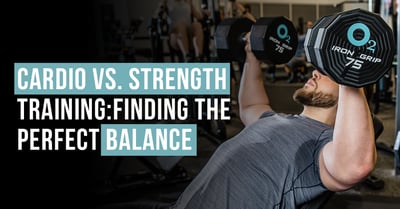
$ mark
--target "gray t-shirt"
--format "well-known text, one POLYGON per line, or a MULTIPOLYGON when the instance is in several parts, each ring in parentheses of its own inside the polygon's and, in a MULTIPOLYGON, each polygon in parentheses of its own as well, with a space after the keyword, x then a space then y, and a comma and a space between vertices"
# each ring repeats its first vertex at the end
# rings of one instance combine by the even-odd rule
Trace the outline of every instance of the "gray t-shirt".
POLYGON ((185 190, 172 208, 181 209, 260 209, 294 208, 312 199, 327 190, 323 185, 319 175, 318 158, 321 148, 332 139, 333 129, 327 125, 301 115, 278 114, 272 111, 264 113, 258 121, 246 127, 237 135, 219 146, 206 165, 185 190))

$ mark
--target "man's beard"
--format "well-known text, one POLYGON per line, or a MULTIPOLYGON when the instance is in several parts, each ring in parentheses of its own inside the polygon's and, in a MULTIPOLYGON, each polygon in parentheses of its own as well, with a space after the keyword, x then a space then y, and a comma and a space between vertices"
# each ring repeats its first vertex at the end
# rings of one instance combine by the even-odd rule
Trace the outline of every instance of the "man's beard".
POLYGON ((294 101, 295 101, 300 104, 307 106, 311 106, 325 108, 329 108, 335 106, 337 103, 337 97, 331 94, 325 94, 321 92, 313 91, 310 92, 305 90, 306 89, 302 88, 296 90, 293 96, 294 101))

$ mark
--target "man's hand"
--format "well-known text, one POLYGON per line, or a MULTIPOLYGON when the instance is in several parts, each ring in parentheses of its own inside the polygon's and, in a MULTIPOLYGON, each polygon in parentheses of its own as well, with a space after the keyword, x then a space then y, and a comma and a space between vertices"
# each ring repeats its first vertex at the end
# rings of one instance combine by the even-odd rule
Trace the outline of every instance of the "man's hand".
POLYGON ((246 55, 246 60, 251 61, 258 61, 253 52, 252 51, 251 47, 250 32, 248 32, 245 36, 246 43, 245 47, 246 55))

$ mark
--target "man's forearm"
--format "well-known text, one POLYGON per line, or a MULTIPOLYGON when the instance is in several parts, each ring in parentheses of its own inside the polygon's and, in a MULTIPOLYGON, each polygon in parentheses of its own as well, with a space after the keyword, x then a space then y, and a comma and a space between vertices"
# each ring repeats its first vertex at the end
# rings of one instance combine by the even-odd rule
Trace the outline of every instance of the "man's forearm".
POLYGON ((239 100, 239 106, 241 115, 242 121, 246 124, 253 122, 257 118, 258 118, 260 113, 268 108, 269 108, 269 99, 267 95, 264 87, 263 76, 262 72, 260 68, 260 62, 256 59, 252 53, 248 53, 240 83, 239 94, 238 96, 239 100))
POLYGON ((332 174, 349 184, 355 183, 359 181, 373 169, 376 161, 376 151, 373 125, 370 110, 364 94, 363 89, 354 88, 345 86, 340 86, 339 93, 338 107, 332 144, 329 148, 330 150, 329 155, 327 164, 331 166, 332 170, 338 173, 332 174))

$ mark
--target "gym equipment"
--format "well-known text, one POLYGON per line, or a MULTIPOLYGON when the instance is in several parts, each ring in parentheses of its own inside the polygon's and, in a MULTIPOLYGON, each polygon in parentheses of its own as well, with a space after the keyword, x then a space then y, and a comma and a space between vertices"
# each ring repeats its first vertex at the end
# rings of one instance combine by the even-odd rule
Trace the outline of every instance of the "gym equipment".
POLYGON ((250 39, 252 51, 257 58, 262 61, 268 61, 277 64, 282 64, 287 62, 294 56, 298 43, 296 30, 292 22, 283 16, 276 17, 266 17, 257 19, 255 23, 246 18, 228 18, 224 20, 217 26, 214 37, 215 37, 217 53, 219 58, 223 60, 244 62, 246 56, 245 53, 244 47, 246 43, 245 38, 246 33, 250 31, 250 39))
MULTIPOLYGON (((152 18, 149 25, 148 26, 148 30, 151 43, 152 59, 155 62, 164 62, 164 57, 163 59, 164 53, 164 40, 168 41, 169 31, 169 25, 168 21, 163 12, 159 12, 158 16, 152 18)), ((171 54, 171 61, 174 58, 171 54)), ((169 50, 171 51, 171 47, 169 50)))
POLYGON ((377 82, 387 71, 391 69, 395 51, 394 36, 392 30, 384 20, 377 14, 361 9, 354 9, 323 17, 318 20, 311 29, 308 29, 304 45, 307 61, 324 74, 327 75, 337 83, 354 87, 363 87, 377 82))
POLYGON ((132 19, 128 28, 127 29, 122 31, 123 32, 120 36, 121 42, 121 48, 118 57, 118 61, 123 62, 136 62, 136 58, 137 50, 136 52, 134 45, 135 35, 138 31, 143 21, 142 17, 137 19, 132 19))
POLYGON ((324 16, 315 23, 312 28, 307 29, 306 38, 305 37, 304 47, 306 58, 309 63, 311 59, 312 56, 313 58, 315 57, 315 53, 313 49, 315 41, 317 36, 318 30, 313 30, 313 28, 318 28, 325 23, 330 20, 332 16, 324 16))
POLYGON ((201 22, 204 36, 203 43, 203 56, 204 61, 209 62, 211 61, 211 54, 210 45, 212 37, 211 34, 215 23, 213 17, 206 12, 207 9, 208 11, 208 6, 206 1, 203 0, 201 7, 203 15, 203 19, 199 22, 201 22))
POLYGON ((400 147, 400 130, 397 134, 397 135, 394 146, 393 151, 394 149, 394 165, 395 175, 400 175, 400 151, 399 153, 400 147))
MULTIPOLYGON (((130 202, 134 198, 139 198, 140 194, 144 192, 150 192, 154 190, 161 190, 169 187, 184 186, 188 184, 193 178, 188 173, 185 168, 180 165, 180 161, 184 157, 180 156, 136 156, 132 158, 128 158, 124 156, 116 156, 113 160, 112 166, 109 174, 105 181, 100 183, 99 188, 94 191, 94 196, 100 200, 96 203, 99 207, 95 208, 124 208, 122 206, 130 202), (135 172, 124 172, 123 160, 129 160, 124 163, 134 166, 135 172), (136 161, 140 163, 140 164, 133 163, 136 161)), ((141 208, 139 203, 136 203, 125 208, 141 208)), ((173 200, 177 199, 173 196, 173 200)))
POLYGON ((192 179, 188 176, 187 172, 183 167, 179 165, 179 161, 183 158, 182 156, 148 157, 135 157, 149 170, 147 171, 141 171, 135 174, 123 175, 118 174, 122 161, 125 157, 117 156, 114 165, 109 177, 108 182, 116 189, 121 189, 130 187, 137 188, 150 185, 159 186, 163 184, 168 184, 175 183, 180 181, 184 182, 192 179))

